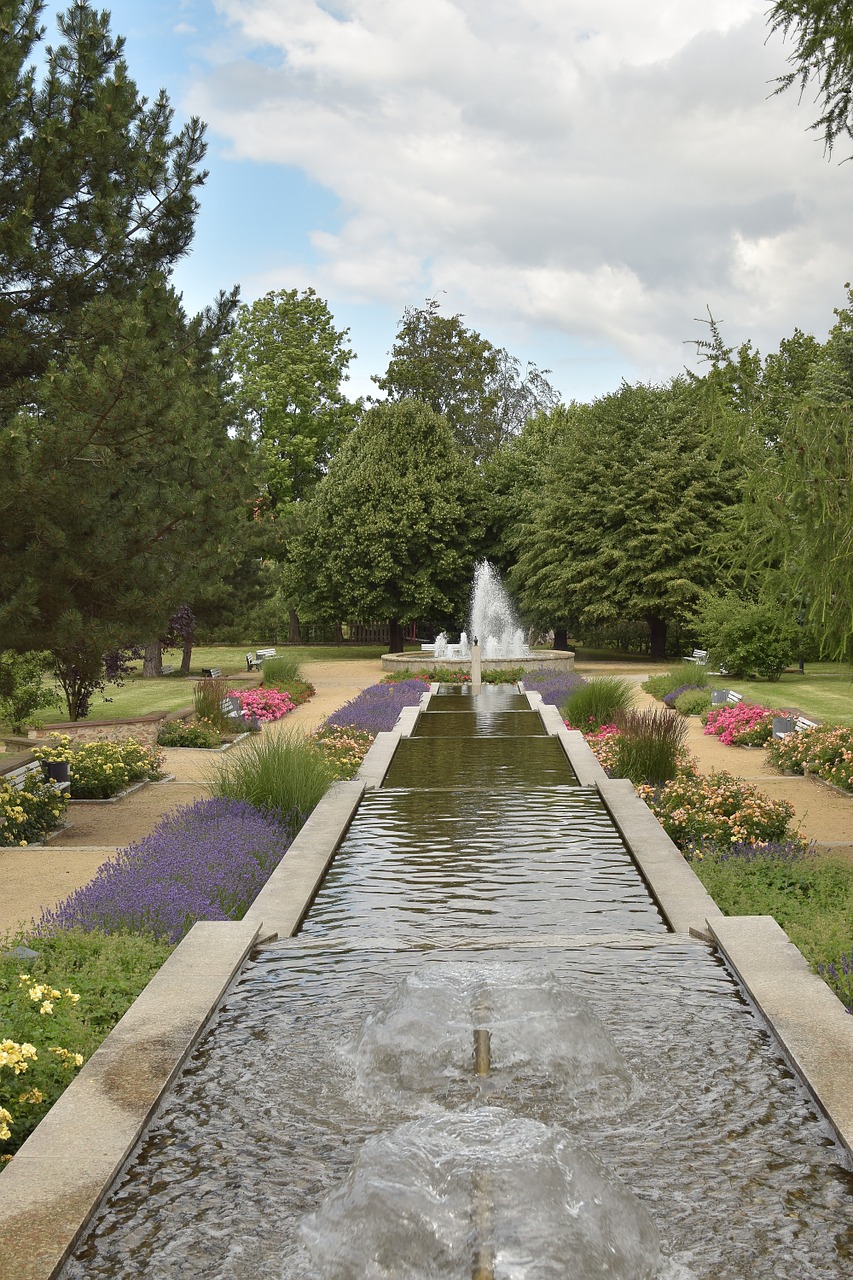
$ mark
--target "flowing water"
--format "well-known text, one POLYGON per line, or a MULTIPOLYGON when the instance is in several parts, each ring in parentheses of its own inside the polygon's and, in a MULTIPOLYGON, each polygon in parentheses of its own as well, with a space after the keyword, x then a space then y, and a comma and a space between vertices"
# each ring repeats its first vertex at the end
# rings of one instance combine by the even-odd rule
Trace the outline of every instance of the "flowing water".
POLYGON ((99 1218, 63 1274, 73 1278, 369 1280, 831 1280, 853 1276, 853 1181, 824 1123, 710 947, 669 933, 599 800, 549 754, 540 723, 509 690, 490 689, 481 700, 457 691, 433 700, 411 740, 402 742, 386 787, 365 797, 299 937, 259 949, 235 985, 211 1033, 194 1054, 99 1218))

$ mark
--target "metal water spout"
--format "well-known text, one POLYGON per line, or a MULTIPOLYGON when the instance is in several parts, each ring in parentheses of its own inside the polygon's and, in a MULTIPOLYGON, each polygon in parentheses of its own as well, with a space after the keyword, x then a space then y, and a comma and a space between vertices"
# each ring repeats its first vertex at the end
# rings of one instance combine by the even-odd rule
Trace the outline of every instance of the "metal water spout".
POLYGON ((480 647, 478 638, 475 634, 471 648, 471 676, 472 694, 478 694, 481 692, 482 682, 482 669, 480 647))

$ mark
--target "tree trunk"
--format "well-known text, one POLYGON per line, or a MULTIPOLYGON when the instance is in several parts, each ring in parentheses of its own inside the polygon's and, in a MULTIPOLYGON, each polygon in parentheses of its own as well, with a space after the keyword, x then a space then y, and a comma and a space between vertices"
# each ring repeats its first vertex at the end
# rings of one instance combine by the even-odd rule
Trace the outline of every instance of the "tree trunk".
POLYGON ((389 652, 394 653, 402 653, 404 649, 405 640, 403 627, 399 620, 391 619, 389 628, 390 632, 389 652))
POLYGON ((568 651, 569 647, 568 642, 568 634, 566 626, 554 626, 554 635, 553 646, 555 651, 568 651))
POLYGON ((667 632, 667 624, 663 619, 656 617, 646 617, 650 633, 650 658, 654 660, 664 660, 665 652, 667 632))
POLYGON ((190 673, 191 660, 193 649, 193 638, 185 638, 183 643, 182 652, 182 659, 179 674, 187 677, 190 673))
POLYGON ((300 622, 296 608, 290 605, 289 610, 289 630, 288 643, 293 644, 300 645, 302 642, 300 622))
POLYGON ((142 674, 144 678, 154 678, 162 675, 162 646, 159 640, 146 642, 144 649, 143 668, 142 674))
POLYGON ((338 645, 344 645, 344 639, 342 625, 340 621, 336 621, 334 625, 335 629, 335 643, 338 645))

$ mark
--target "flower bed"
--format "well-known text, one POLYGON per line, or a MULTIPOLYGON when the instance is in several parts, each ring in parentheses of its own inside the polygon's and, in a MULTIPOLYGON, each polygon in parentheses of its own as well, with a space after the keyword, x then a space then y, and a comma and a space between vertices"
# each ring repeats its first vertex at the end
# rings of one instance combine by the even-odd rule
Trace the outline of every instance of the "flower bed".
POLYGON ((325 726, 354 728, 374 735, 379 732, 392 730, 403 707, 416 706, 430 683, 415 676, 403 680, 390 683, 382 682, 368 687, 328 717, 325 726))
POLYGON ((376 736, 367 730, 361 730, 351 726, 339 726, 326 723, 312 735, 312 740, 333 768, 337 778, 349 779, 355 776, 376 736))
POLYGON ((562 707, 572 693, 586 684, 584 678, 575 672, 567 671, 553 671, 546 668, 541 668, 536 670, 525 672, 522 677, 525 690, 531 692, 539 692, 544 703, 562 707))
POLYGON ((53 910, 43 912, 36 933, 49 935, 58 929, 80 928, 90 930, 142 932, 176 944, 197 920, 234 920, 242 917, 290 845, 294 832, 286 825, 246 803, 217 797, 196 802, 164 817, 148 837, 122 850, 101 866, 93 880, 69 896, 53 910))
POLYGON ((74 745, 67 734, 51 734, 49 746, 33 748, 33 756, 43 762, 66 762, 70 763, 71 799, 108 799, 118 794, 134 783, 146 780, 154 780, 162 776, 162 757, 157 749, 129 739, 121 742, 103 741, 74 745))
POLYGON ((262 687, 242 690, 229 690, 229 696, 239 700, 243 717, 248 721, 253 717, 262 722, 272 722, 280 719, 297 707, 288 692, 274 688, 262 687))
POLYGON ((734 706, 722 706, 711 710, 706 718, 704 734, 717 736, 724 745, 747 746, 764 746, 772 739, 772 722, 774 717, 791 715, 788 711, 772 710, 756 704, 748 704, 743 701, 734 706))
POLYGON ((744 843, 752 845, 789 840, 793 835, 790 824, 794 814, 793 806, 787 802, 771 800, 755 787, 723 771, 716 771, 707 776, 684 772, 660 788, 641 786, 636 790, 653 811, 666 832, 686 857, 700 857, 709 846, 721 847, 744 843))
POLYGON ((853 792, 853 727, 824 725, 791 733, 781 740, 772 740, 768 752, 768 760, 775 768, 803 775, 807 771, 844 790, 853 792))

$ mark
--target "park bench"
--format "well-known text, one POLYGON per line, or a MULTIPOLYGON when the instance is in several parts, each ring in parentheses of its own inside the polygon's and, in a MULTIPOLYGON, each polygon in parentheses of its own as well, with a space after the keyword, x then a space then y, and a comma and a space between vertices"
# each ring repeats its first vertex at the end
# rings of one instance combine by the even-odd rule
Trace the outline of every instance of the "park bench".
POLYGON ((276 648, 265 648, 256 650, 256 657, 262 664, 264 660, 274 658, 277 656, 276 648))
POLYGON ((708 659, 708 651, 703 649, 696 649, 694 648, 691 655, 685 656, 684 661, 689 662, 696 663, 701 665, 706 663, 708 659))
POLYGON ((253 653, 247 653, 246 656, 247 671, 254 671, 262 669, 263 662, 262 658, 253 653))
POLYGON ((175 669, 174 665, 168 664, 164 664, 161 668, 161 675, 166 676, 174 674, 175 669))
POLYGON ((211 667, 207 668, 202 668, 202 677, 211 679, 221 678, 222 673, 220 668, 216 667, 211 667))
POLYGON ((39 761, 33 760, 26 764, 10 771, 0 776, 0 780, 9 784, 16 790, 22 790, 27 777, 38 776, 41 780, 51 782, 54 787, 61 792, 70 791, 70 781, 66 779, 62 781, 46 777, 45 770, 39 761))
POLYGON ((779 740, 788 736, 793 732, 800 732, 818 727, 818 723, 803 716, 799 715, 795 717, 774 717, 772 734, 773 738, 779 740))

